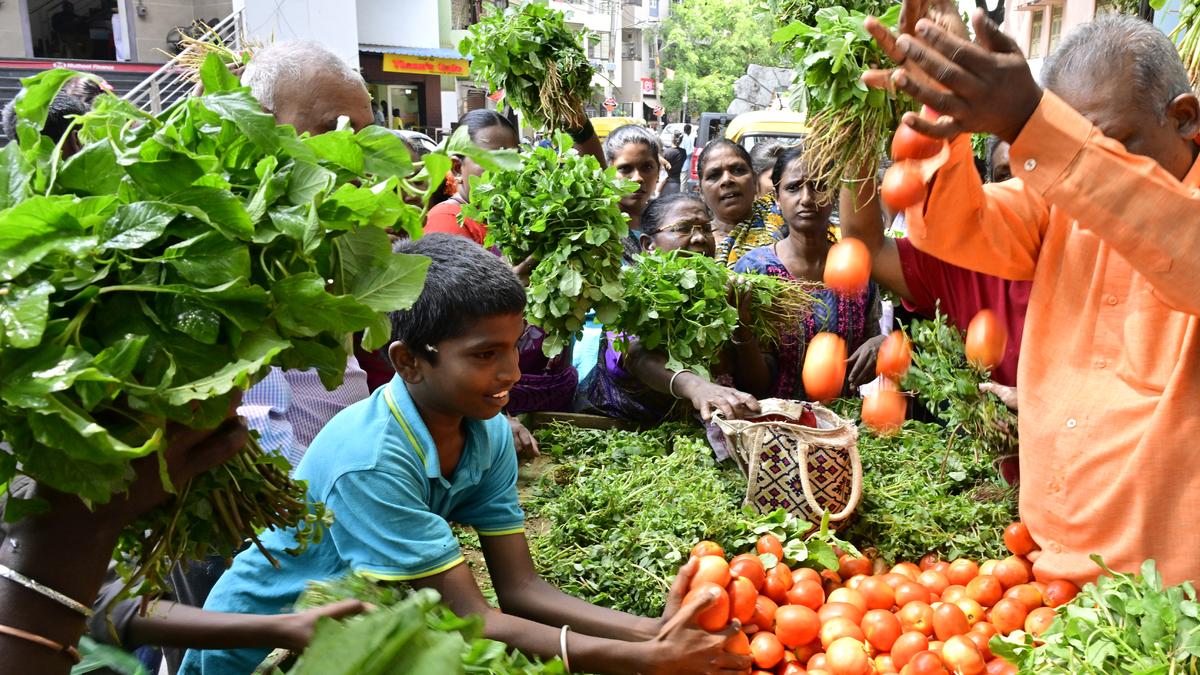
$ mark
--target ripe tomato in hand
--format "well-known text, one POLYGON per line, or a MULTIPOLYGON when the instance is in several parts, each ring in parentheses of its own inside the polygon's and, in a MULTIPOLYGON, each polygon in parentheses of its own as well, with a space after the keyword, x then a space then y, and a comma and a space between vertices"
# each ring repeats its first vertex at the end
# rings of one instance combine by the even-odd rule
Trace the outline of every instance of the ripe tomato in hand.
POLYGON ((707 540, 702 540, 695 545, 691 551, 690 557, 699 557, 711 555, 724 557, 725 553, 722 547, 714 542, 707 540))
POLYGON ((750 623, 755 610, 758 592, 750 581, 743 577, 734 577, 730 582, 726 590, 729 595, 731 607, 730 611, 731 619, 736 619, 743 625, 750 623))
POLYGON ((707 555, 698 558, 695 572, 691 581, 690 588, 694 589, 701 583, 707 582, 715 584, 723 588, 728 585, 730 578, 729 564, 723 557, 715 555, 707 555))
POLYGON ((911 341, 901 330, 895 330, 885 338, 878 351, 876 367, 877 375, 881 375, 896 381, 900 381, 908 370, 911 364, 911 341))
POLYGON ((968 361, 981 370, 993 371, 1003 358, 1008 338, 1006 329, 992 310, 984 309, 979 311, 969 324, 965 344, 965 351, 968 361))
POLYGON ((820 332, 813 337, 806 350, 802 371, 802 379, 807 399, 826 403, 836 398, 842 393, 845 383, 847 350, 844 340, 836 333, 820 332))
POLYGON ((730 602, 728 594, 725 589, 710 582, 702 582, 693 587, 684 598, 683 605, 689 605, 695 596, 706 593, 710 589, 714 589, 718 592, 716 601, 707 608, 696 615, 696 622, 702 628, 710 632, 716 632, 722 630, 730 621, 730 602))
POLYGON ((866 245, 858 238, 848 237, 836 243, 831 247, 827 255, 824 271, 823 280, 826 286, 843 295, 859 295, 866 290, 870 278, 871 268, 871 257, 866 245))
POLYGON ((925 198, 926 190, 925 181, 918 166, 907 160, 895 163, 887 169, 884 175, 880 190, 882 200, 892 210, 898 212, 919 204, 925 198))
POLYGON ((723 645, 724 651, 736 654, 750 655, 750 648, 749 639, 742 631, 737 631, 727 639, 723 645))
POLYGON ((909 159, 925 159, 935 156, 941 149, 941 141, 918 132, 909 125, 901 123, 893 137, 891 147, 892 161, 899 161, 909 159))
POLYGON ((879 435, 885 436, 894 433, 900 429, 906 417, 907 407, 907 398, 897 390, 896 385, 890 380, 884 379, 876 391, 864 397, 861 413, 861 417, 864 423, 879 435))

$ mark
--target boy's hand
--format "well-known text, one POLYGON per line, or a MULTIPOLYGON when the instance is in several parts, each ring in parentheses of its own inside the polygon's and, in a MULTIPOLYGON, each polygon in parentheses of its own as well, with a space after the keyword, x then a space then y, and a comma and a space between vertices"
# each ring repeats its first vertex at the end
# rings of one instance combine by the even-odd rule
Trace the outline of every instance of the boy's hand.
MULTIPOLYGON (((736 619, 722 631, 713 634, 700 628, 696 622, 696 615, 710 606, 717 600, 717 594, 713 592, 707 595, 698 594, 681 607, 665 622, 656 637, 644 644, 650 649, 646 654, 648 662, 641 672, 653 675, 657 674, 692 673, 700 674, 719 673, 743 673, 752 666, 750 656, 731 653, 724 650, 725 641, 741 628, 736 619)), ((695 570, 695 561, 691 559, 677 577, 672 589, 673 596, 686 572, 688 582, 695 570)))
POLYGON ((302 652, 311 641, 319 619, 327 617, 335 620, 362 613, 372 608, 371 605, 355 599, 348 599, 296 613, 278 615, 279 627, 278 646, 297 653, 302 652))
POLYGON ((540 456, 539 446, 536 439, 528 429, 514 416, 509 416, 508 419, 513 436, 517 454, 520 459, 531 459, 540 456))

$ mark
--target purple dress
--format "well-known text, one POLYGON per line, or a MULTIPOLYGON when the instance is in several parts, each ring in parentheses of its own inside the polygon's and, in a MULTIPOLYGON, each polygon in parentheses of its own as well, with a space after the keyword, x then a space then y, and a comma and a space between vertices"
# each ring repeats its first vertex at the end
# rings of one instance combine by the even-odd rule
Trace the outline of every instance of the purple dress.
POLYGON ((617 333, 606 331, 602 339, 599 361, 580 385, 575 407, 576 411, 636 422, 654 424, 661 422, 671 415, 678 400, 669 395, 651 389, 621 366, 621 353, 614 348, 614 342, 620 337, 617 333))

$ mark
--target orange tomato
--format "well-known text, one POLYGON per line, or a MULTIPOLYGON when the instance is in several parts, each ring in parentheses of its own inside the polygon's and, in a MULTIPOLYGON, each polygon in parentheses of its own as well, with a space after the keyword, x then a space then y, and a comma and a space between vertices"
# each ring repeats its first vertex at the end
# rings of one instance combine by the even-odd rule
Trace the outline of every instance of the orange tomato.
POLYGON ((743 632, 738 631, 725 640, 723 645, 724 651, 732 653, 746 655, 750 655, 750 647, 749 638, 743 632))
POLYGON ((797 662, 795 661, 786 661, 786 656, 789 652, 785 652, 785 662, 776 671, 776 675, 807 675, 808 671, 797 662))
POLYGON ((878 352, 876 365, 877 375, 881 375, 899 382, 907 372, 911 364, 911 341, 901 330, 894 330, 881 344, 878 352))
POLYGON ((926 184, 919 167, 909 160, 903 160, 895 163, 887 169, 884 175, 880 190, 882 200, 893 212, 898 212, 921 203, 924 199, 926 194, 926 184))
POLYGON ((960 607, 952 603, 944 602, 933 610, 933 622, 934 632, 939 640, 944 642, 950 637, 966 633, 970 627, 967 617, 960 607))
POLYGON ((934 613, 932 608, 928 603, 921 601, 915 601, 902 606, 897 615, 905 632, 914 631, 919 632, 927 636, 933 635, 934 631, 933 623, 934 613))
POLYGON ((858 295, 866 290, 870 278, 871 268, 871 257, 866 245, 858 238, 846 237, 831 246, 827 256, 823 278, 824 284, 840 294, 847 295, 858 295))
POLYGON ((869 577, 863 574, 859 574, 851 577, 845 582, 844 587, 855 590, 858 590, 862 582, 869 577))
POLYGON ((819 652, 811 657, 808 661, 806 665, 809 670, 810 674, 815 670, 819 670, 825 673, 828 665, 826 654, 823 652, 819 652))
POLYGON ((947 574, 950 564, 948 561, 938 560, 940 561, 935 562, 931 568, 929 568, 933 570, 945 575, 947 574))
POLYGON ((928 553, 920 559, 918 566, 922 571, 927 571, 932 569, 940 560, 938 554, 934 553, 928 553))
POLYGON ((998 601, 989 613, 989 619, 999 633, 1006 635, 1024 626, 1028 611, 1023 603, 1015 598, 1005 597, 998 601))
POLYGON ((1004 589, 1009 589, 1018 585, 1024 584, 1029 581, 1029 573, 1025 566, 1017 556, 1011 556, 998 562, 993 571, 994 576, 1000 581, 1004 589))
POLYGON ((857 591, 863 596, 867 610, 887 610, 898 604, 896 591, 880 577, 867 577, 859 584, 857 591))
POLYGON ((906 666, 901 671, 901 675, 946 675, 947 671, 940 656, 936 653, 930 650, 926 650, 913 655, 906 666))
POLYGON ((1004 531, 1003 537, 1006 546, 1013 554, 1023 556, 1028 554, 1037 548, 1036 544, 1032 538, 1027 527, 1020 520, 1009 525, 1004 531))
POLYGON ((986 670, 987 675, 1018 675, 1018 668, 1001 657, 996 657, 988 662, 986 670))
POLYGON ((848 579, 857 575, 870 575, 872 572, 872 562, 869 558, 861 557, 855 557, 848 554, 843 554, 839 559, 839 566, 838 573, 843 578, 848 579))
POLYGON ((1027 611, 1031 611, 1039 607, 1043 606, 1043 600, 1041 592, 1031 584, 1027 583, 1012 587, 1005 592, 1005 597, 1016 599, 1024 606, 1027 611))
POLYGON ((1042 607, 1033 610, 1027 614, 1024 628, 1026 632, 1036 637, 1041 636, 1051 624, 1056 614, 1054 609, 1047 607, 1042 607))
POLYGON ((858 624, 845 617, 835 617, 824 623, 819 630, 819 636, 823 647, 828 651, 829 646, 839 638, 850 637, 861 642, 865 641, 865 635, 858 624))
POLYGON ((750 651, 754 664, 760 668, 772 668, 783 659, 784 648, 782 644, 774 634, 766 631, 759 631, 750 641, 750 651))
POLYGON ((759 629, 768 631, 774 628, 775 615, 779 606, 772 600, 768 596, 760 594, 755 600, 755 611, 751 618, 751 622, 756 625, 759 629))
POLYGON ((1002 360, 1007 343, 1007 330, 992 310, 984 309, 978 312, 969 324, 965 344, 965 351, 968 361, 981 370, 993 370, 1002 360))
POLYGON ((756 549, 759 554, 770 554, 775 556, 777 560, 783 561, 783 549, 782 542, 773 534, 768 533, 760 537, 756 545, 756 549))
POLYGON ((791 587, 793 582, 790 570, 782 562, 778 562, 774 567, 767 571, 766 580, 764 584, 762 592, 767 595, 778 604, 787 604, 786 593, 791 587))
POLYGON ((862 593, 853 589, 844 587, 835 590, 828 595, 827 602, 832 603, 844 603, 852 605, 858 608, 865 613, 868 608, 866 601, 862 593))
POLYGON ((874 662, 875 672, 882 674, 890 674, 899 672, 897 667, 896 667, 892 658, 889 654, 878 654, 875 658, 874 662))
POLYGON ((730 580, 729 564, 723 557, 715 555, 706 555, 698 558, 696 569, 689 588, 694 590, 699 584, 709 582, 723 588, 727 586, 730 580))
POLYGON ((979 567, 974 561, 964 558, 960 558, 950 563, 950 567, 946 573, 947 580, 953 585, 960 585, 965 586, 969 581, 977 576, 979 572, 979 567))
POLYGON ((884 609, 873 609, 866 613, 860 625, 866 639, 873 647, 882 652, 890 651, 894 643, 900 636, 903 631, 899 619, 892 613, 884 609))
POLYGON ((830 644, 826 651, 826 655, 830 671, 835 675, 866 675, 870 669, 870 660, 863 642, 851 637, 842 637, 830 644))
POLYGON ((877 434, 885 436, 893 433, 901 428, 906 418, 907 408, 907 397, 899 391, 892 380, 884 379, 879 385, 876 391, 864 397, 861 412, 861 418, 864 423, 877 434))
POLYGON ((949 602, 953 603, 967 598, 966 590, 965 586, 959 585, 952 585, 945 588, 941 594, 941 600, 944 602, 949 602))
POLYGON ((818 584, 822 584, 822 577, 817 571, 811 568, 803 567, 798 567, 792 571, 794 585, 806 580, 811 581, 818 584))
POLYGON ((980 564, 979 571, 979 575, 994 575, 994 570, 999 561, 994 559, 989 559, 980 564))
POLYGON ((696 615, 696 623, 705 630, 712 632, 721 631, 730 621, 730 603, 729 596, 725 589, 710 582, 701 582, 692 588, 684 598, 685 605, 692 601, 693 597, 707 592, 707 589, 715 588, 718 594, 715 602, 710 606, 696 615))
POLYGON ((835 618, 845 618, 856 624, 860 623, 865 613, 861 607, 843 602, 830 601, 819 608, 818 614, 823 624, 835 618))
POLYGON ((967 619, 969 626, 973 626, 977 623, 985 618, 985 610, 981 604, 974 600, 969 598, 964 598, 952 603, 960 608, 967 619))
POLYGON ((913 601, 929 602, 930 598, 930 591, 924 586, 914 581, 906 581, 895 588, 895 604, 902 607, 913 601))
POLYGON ((758 592, 750 581, 743 577, 734 577, 726 588, 730 601, 730 611, 731 619, 736 619, 742 624, 749 623, 755 611, 758 592))
POLYGON ((940 140, 924 135, 906 124, 901 123, 894 134, 891 145, 892 161, 899 161, 909 159, 926 159, 936 156, 943 146, 940 140))
POLYGON ((786 605, 778 608, 775 615, 775 634, 785 647, 794 648, 810 643, 818 636, 821 626, 821 622, 816 612, 807 607, 796 605, 786 605))
POLYGON ((903 668, 916 653, 927 650, 929 642, 926 635, 918 631, 908 631, 901 634, 893 644, 890 651, 894 665, 898 668, 903 668))
POLYGON ((986 662, 975 645, 968 637, 961 635, 955 635, 946 640, 942 650, 942 660, 953 672, 963 675, 983 675, 986 669, 986 662))
POLYGON ((837 333, 821 332, 814 335, 807 348, 802 369, 802 378, 806 395, 809 400, 824 402, 828 402, 839 396, 844 389, 847 352, 844 340, 837 333))
POLYGON ((949 582, 944 575, 931 569, 922 572, 916 581, 923 586, 930 592, 939 595, 949 586, 949 582))
POLYGON ((910 581, 915 581, 922 570, 916 564, 908 562, 899 562, 891 568, 890 573, 899 574, 905 577, 910 581))
POLYGON ((972 630, 965 635, 974 645, 985 662, 992 658, 989 642, 992 635, 972 630))
POLYGON ((1043 593, 1045 605, 1051 608, 1055 608, 1060 606, 1069 602, 1077 596, 1079 592, 1079 588, 1074 584, 1067 580, 1055 580, 1047 583, 1045 592, 1043 593))
POLYGON ((881 575, 881 578, 894 590, 898 589, 902 584, 913 580, 906 575, 890 571, 881 575))
POLYGON ((787 591, 786 596, 788 604, 804 606, 815 611, 821 607, 825 600, 825 596, 824 591, 821 585, 810 580, 804 580, 794 584, 792 588, 787 591))
POLYGON ((707 540, 702 540, 695 545, 691 551, 690 557, 699 557, 711 555, 724 557, 725 553, 722 547, 717 543, 707 540))
POLYGON ((765 580, 765 568, 757 555, 747 553, 736 556, 729 562, 730 575, 748 579, 757 591, 761 590, 765 580))
POLYGON ((793 652, 800 663, 807 665, 813 656, 823 652, 823 646, 818 638, 794 649, 793 652))
POLYGON ((995 604, 1003 595, 1003 586, 998 578, 992 575, 980 574, 968 582, 966 586, 967 596, 985 607, 989 607, 995 604))

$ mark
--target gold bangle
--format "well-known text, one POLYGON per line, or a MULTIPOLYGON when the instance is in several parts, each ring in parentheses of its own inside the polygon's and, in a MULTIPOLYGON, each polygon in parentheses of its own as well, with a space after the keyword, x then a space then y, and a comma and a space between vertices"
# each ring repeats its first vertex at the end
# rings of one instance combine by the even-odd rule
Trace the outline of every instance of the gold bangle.
POLYGON ((0 634, 4 634, 33 643, 63 654, 70 658, 74 664, 80 663, 81 657, 75 646, 65 646, 47 638, 19 629, 6 625, 0 624, 0 634))

